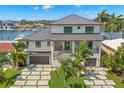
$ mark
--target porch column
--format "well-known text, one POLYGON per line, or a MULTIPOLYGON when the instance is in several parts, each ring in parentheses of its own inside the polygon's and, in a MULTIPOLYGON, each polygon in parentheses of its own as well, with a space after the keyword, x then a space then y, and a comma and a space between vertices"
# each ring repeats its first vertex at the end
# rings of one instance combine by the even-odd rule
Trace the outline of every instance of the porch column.
POLYGON ((27 65, 31 64, 30 63, 29 61, 31 61, 29 59, 30 55, 28 55, 27 58, 27 65))
POLYGON ((99 66, 100 68, 101 64, 101 42, 99 40, 99 63, 98 61, 97 66, 99 66))
POLYGON ((72 41, 72 53, 76 52, 75 51, 75 41, 72 41))
POLYGON ((62 51, 64 51, 64 47, 65 47, 64 41, 62 41, 62 51))
POLYGON ((51 58, 50 63, 52 66, 54 54, 54 41, 51 41, 51 58))

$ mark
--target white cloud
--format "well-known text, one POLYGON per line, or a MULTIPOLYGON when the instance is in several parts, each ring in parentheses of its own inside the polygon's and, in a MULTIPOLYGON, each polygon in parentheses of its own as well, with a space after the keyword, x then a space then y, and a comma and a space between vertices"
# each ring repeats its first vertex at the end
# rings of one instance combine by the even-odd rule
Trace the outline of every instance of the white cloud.
POLYGON ((51 6, 52 5, 45 5, 43 6, 42 7, 43 10, 48 10, 55 7, 51 6))

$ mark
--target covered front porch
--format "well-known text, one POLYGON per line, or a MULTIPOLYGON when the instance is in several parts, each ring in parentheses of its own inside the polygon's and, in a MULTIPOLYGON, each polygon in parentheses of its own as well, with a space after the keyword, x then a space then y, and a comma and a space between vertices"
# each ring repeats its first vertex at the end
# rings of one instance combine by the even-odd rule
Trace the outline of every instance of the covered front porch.
POLYGON ((64 58, 69 56, 73 53, 74 53, 77 46, 78 45, 80 44, 75 45, 77 44, 74 44, 77 42, 71 41, 54 41, 53 44, 54 42, 53 46, 54 44, 53 49, 53 57, 56 58, 60 57, 61 59, 61 57, 64 58))
MULTIPOLYGON (((57 63, 58 65, 58 60, 61 59, 68 58, 72 57, 72 56, 75 52, 76 50, 79 46, 82 41, 52 41, 51 44, 51 49, 52 63, 56 65, 57 63)), ((90 64, 96 66, 100 66, 100 59, 101 49, 101 45, 100 41, 88 41, 88 45, 91 50, 93 51, 93 55, 89 61, 88 59, 88 64, 89 62, 88 66, 90 64)))

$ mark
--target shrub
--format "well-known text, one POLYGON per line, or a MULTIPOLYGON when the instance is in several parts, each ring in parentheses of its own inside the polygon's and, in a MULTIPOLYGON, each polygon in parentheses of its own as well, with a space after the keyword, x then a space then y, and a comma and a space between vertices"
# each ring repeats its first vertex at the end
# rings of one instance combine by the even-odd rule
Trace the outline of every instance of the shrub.
POLYGON ((7 69, 4 73, 4 77, 7 79, 13 79, 21 73, 21 72, 14 68, 10 69, 7 69))
POLYGON ((14 80, 21 72, 18 70, 14 68, 10 69, 8 69, 4 72, 2 73, 4 74, 1 74, 3 78, 3 79, 0 78, 2 81, 0 84, 0 88, 5 88, 9 87, 13 84, 15 80, 14 80))
POLYGON ((67 86, 71 88, 86 88, 86 87, 83 81, 83 77, 70 77, 67 81, 67 86))
POLYGON ((49 80, 49 87, 52 88, 64 88, 64 73, 61 71, 52 71, 51 74, 51 80, 49 80))

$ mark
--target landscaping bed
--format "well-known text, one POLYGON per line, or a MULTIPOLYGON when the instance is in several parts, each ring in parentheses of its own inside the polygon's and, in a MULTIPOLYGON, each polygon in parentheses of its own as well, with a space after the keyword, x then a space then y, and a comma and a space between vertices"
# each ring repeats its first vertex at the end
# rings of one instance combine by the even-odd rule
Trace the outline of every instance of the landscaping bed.
POLYGON ((63 72, 59 73, 61 72, 58 73, 57 71, 52 71, 51 74, 51 80, 49 80, 49 87, 52 88, 86 88, 85 83, 84 85, 84 80, 87 78, 83 76, 79 77, 70 77, 66 80, 65 81, 65 77, 63 72))
POLYGON ((0 74, 0 78, 1 76, 0 81, 1 81, 0 84, 0 88, 9 88, 13 83, 14 85, 15 79, 16 77, 21 74, 21 71, 14 68, 10 68, 12 69, 8 69, 4 72, 0 74))
POLYGON ((116 84, 114 87, 117 88, 124 88, 124 84, 121 83, 121 81, 120 77, 115 74, 111 72, 112 73, 108 72, 107 78, 114 81, 116 84))

